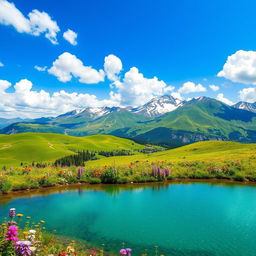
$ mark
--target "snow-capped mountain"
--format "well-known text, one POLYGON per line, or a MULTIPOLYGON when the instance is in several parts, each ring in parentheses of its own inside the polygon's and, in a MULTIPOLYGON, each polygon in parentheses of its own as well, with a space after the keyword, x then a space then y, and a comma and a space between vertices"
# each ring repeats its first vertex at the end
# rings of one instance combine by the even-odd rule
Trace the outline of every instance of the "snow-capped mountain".
POLYGON ((137 108, 132 109, 132 112, 135 113, 150 117, 155 117, 172 111, 183 105, 183 102, 173 97, 168 95, 164 95, 164 96, 154 98, 144 105, 137 108))
POLYGON ((241 109, 246 110, 251 112, 256 113, 256 102, 254 103, 250 103, 241 101, 232 106, 239 109, 241 109))
POLYGON ((141 106, 136 108, 128 107, 90 107, 82 109, 77 109, 58 116, 57 119, 66 119, 72 117, 77 118, 86 116, 88 118, 95 119, 113 112, 123 111, 123 110, 131 112, 135 114, 142 115, 148 117, 155 117, 172 111, 183 105, 183 102, 173 97, 168 95, 163 95, 165 96, 157 97, 152 99, 147 103, 141 106))

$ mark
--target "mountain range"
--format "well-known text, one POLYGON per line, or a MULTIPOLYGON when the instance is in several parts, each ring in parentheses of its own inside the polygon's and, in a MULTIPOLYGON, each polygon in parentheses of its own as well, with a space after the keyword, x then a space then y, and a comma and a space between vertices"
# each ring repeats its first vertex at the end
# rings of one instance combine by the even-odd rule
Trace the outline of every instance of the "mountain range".
POLYGON ((194 98, 188 101, 182 101, 167 95, 160 97, 154 98, 144 105, 136 108, 129 107, 123 108, 119 107, 87 108, 74 110, 56 117, 45 118, 7 123, 6 127, 1 129, 0 133, 5 134, 12 134, 26 132, 58 133, 76 136, 83 136, 95 134, 109 134, 141 141, 173 147, 203 140, 229 140, 243 142, 256 142, 256 103, 239 102, 233 106, 229 106, 221 102, 211 98, 205 97, 194 98))

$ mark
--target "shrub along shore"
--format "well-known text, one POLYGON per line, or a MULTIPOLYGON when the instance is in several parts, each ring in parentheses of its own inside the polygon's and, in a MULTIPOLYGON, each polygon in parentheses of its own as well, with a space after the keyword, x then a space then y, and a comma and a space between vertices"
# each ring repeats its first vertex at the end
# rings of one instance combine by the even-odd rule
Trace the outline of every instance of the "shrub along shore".
POLYGON ((31 166, 3 168, 0 172, 0 193, 7 193, 10 191, 16 191, 28 189, 33 189, 63 185, 83 183, 96 184, 119 184, 134 183, 161 182, 178 179, 223 179, 244 182, 256 182, 256 162, 254 156, 243 160, 223 161, 214 162, 204 161, 193 161, 171 162, 165 161, 151 162, 147 161, 143 162, 134 162, 124 166, 104 166, 100 168, 90 167, 55 167, 51 166, 39 167, 29 167, 31 166))

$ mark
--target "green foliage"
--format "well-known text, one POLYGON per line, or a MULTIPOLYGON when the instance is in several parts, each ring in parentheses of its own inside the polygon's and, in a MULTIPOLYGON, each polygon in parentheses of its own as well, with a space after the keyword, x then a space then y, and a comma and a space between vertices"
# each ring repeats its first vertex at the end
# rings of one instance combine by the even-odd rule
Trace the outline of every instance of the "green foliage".
POLYGON ((105 170, 101 175, 101 179, 102 183, 113 184, 117 183, 117 182, 120 177, 119 171, 115 168, 109 168, 105 170))
POLYGON ((12 184, 8 177, 0 177, 0 191, 3 195, 4 194, 11 190, 12 186, 12 184))
POLYGON ((94 152, 89 152, 88 150, 86 151, 79 151, 75 154, 74 154, 58 159, 54 162, 54 166, 84 166, 84 162, 90 160, 95 160, 96 158, 96 156, 94 152))

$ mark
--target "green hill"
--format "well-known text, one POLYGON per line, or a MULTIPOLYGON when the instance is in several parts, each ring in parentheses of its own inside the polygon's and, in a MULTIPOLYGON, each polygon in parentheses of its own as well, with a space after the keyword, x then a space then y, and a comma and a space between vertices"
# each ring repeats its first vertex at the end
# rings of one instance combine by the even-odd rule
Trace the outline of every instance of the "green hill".
POLYGON ((127 150, 142 149, 145 147, 130 140, 108 135, 95 135, 84 137, 73 137, 59 134, 41 133, 21 133, 23 134, 7 135, 0 135, 0 166, 3 165, 13 166, 18 165, 22 162, 26 162, 31 163, 32 161, 45 162, 53 161, 61 157, 72 154, 76 151, 80 150, 99 151, 111 151, 121 149, 127 150))
POLYGON ((103 116, 91 122, 86 125, 76 129, 70 130, 67 132, 72 135, 78 136, 85 133, 88 134, 110 134, 119 129, 126 129, 127 127, 131 127, 135 126, 135 125, 146 121, 150 118, 139 115, 130 112, 125 110, 120 110, 122 111, 112 112, 105 116, 103 116))
POLYGON ((256 144, 246 144, 234 142, 226 141, 205 141, 203 142, 199 142, 166 151, 158 152, 146 155, 140 154, 142 155, 122 156, 112 157, 91 161, 87 162, 87 166, 96 167, 101 167, 107 165, 123 165, 125 166, 131 163, 140 162, 152 162, 163 161, 176 162, 199 161, 203 161, 214 162, 236 160, 243 160, 248 159, 250 156, 255 163, 256 159, 256 144))

